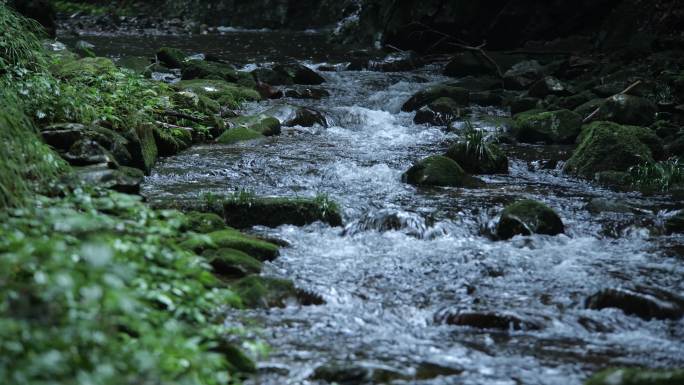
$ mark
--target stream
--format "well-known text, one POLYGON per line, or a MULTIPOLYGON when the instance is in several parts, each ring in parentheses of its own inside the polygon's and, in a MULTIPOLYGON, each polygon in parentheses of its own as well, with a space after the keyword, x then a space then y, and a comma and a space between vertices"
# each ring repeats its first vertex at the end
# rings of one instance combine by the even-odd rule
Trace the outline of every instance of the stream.
MULTIPOLYGON (((149 201, 200 199, 205 193, 230 194, 240 191, 277 196, 329 196, 342 206, 345 226, 334 228, 318 223, 303 227, 255 228, 257 233, 289 242, 277 260, 266 264, 264 274, 292 279, 298 287, 320 294, 327 304, 228 313, 228 325, 249 321, 259 326, 258 334, 272 349, 259 363, 259 373, 250 384, 317 384, 310 376, 320 365, 353 365, 374 373, 372 383, 387 381, 398 384, 558 384, 579 385, 594 371, 609 366, 684 367, 684 321, 644 320, 615 309, 588 310, 583 300, 601 289, 646 287, 684 294, 682 236, 665 236, 653 231, 678 204, 667 197, 614 192, 561 174, 561 167, 573 148, 529 145, 502 146, 510 159, 510 174, 482 177, 488 187, 476 189, 444 188, 418 188, 401 182, 401 174, 422 157, 443 153, 460 133, 413 123, 413 113, 400 112, 401 104, 419 89, 443 80, 439 66, 428 66, 414 72, 390 73, 363 71, 322 72, 330 97, 319 100, 282 99, 246 105, 247 113, 285 102, 317 109, 326 115, 330 127, 285 128, 281 136, 233 145, 200 144, 176 156, 161 159, 142 189, 149 201), (517 237, 509 241, 495 241, 489 237, 505 204, 521 198, 540 200, 557 211, 567 227, 565 235, 517 237), (452 311, 509 313, 540 327, 531 330, 486 330, 438 323, 441 314, 452 311), (595 198, 617 200, 634 208, 626 213, 592 213, 586 206, 595 198)), ((240 65, 295 57, 313 68, 323 63, 344 61, 344 54, 327 45, 323 37, 314 33, 237 32, 205 37, 154 37, 146 41, 133 37, 93 37, 88 39, 109 56, 148 56, 163 44, 214 54, 240 65)), ((495 133, 494 119, 480 119, 476 116, 506 116, 506 111, 483 107, 473 119, 474 127, 495 133)))

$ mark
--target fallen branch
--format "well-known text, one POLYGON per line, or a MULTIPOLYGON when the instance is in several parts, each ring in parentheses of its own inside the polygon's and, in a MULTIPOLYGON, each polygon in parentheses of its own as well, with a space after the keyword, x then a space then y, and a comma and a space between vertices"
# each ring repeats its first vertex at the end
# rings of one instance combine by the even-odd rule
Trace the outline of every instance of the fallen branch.
MULTIPOLYGON (((641 84, 642 82, 640 79, 622 91, 605 99, 606 101, 616 96, 626 94, 637 86, 641 84)), ((583 123, 586 123, 590 121, 600 112, 601 106, 599 106, 589 115, 585 118, 583 119, 583 123)))
POLYGON ((157 111, 158 114, 165 116, 188 120, 196 123, 200 123, 201 124, 205 122, 205 119, 199 118, 188 114, 173 110, 163 110, 161 111, 157 111))
POLYGON ((165 129, 181 129, 190 132, 194 132, 194 129, 190 127, 180 126, 164 122, 159 121, 155 121, 156 124, 165 129))

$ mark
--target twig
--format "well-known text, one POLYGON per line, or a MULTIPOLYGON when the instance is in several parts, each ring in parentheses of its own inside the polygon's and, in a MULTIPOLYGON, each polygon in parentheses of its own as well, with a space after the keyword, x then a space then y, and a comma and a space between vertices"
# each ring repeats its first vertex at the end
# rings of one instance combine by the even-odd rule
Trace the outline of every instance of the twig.
POLYGON ((204 123, 205 121, 204 119, 198 118, 194 116, 177 111, 173 110, 164 110, 162 111, 156 111, 161 115, 172 117, 174 117, 191 121, 197 123, 204 123))
MULTIPOLYGON (((606 101, 616 96, 626 94, 637 86, 643 82, 639 80, 638 80, 622 91, 605 99, 606 101)), ((584 117, 583 123, 586 123, 590 121, 600 112, 601 106, 599 106, 589 115, 585 118, 584 117)))
POLYGON ((180 126, 164 122, 159 121, 155 121, 156 124, 165 129, 181 129, 190 132, 194 132, 194 129, 190 127, 180 126))

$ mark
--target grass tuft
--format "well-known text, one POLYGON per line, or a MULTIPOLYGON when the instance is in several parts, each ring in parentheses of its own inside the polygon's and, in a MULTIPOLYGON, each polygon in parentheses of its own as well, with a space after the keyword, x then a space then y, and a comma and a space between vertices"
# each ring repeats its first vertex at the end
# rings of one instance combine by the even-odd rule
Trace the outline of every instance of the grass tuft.
POLYGON ((684 165, 679 158, 671 158, 667 160, 653 163, 646 163, 631 167, 629 171, 632 178, 632 182, 635 187, 645 190, 652 190, 664 192, 668 190, 675 185, 684 183, 684 165))

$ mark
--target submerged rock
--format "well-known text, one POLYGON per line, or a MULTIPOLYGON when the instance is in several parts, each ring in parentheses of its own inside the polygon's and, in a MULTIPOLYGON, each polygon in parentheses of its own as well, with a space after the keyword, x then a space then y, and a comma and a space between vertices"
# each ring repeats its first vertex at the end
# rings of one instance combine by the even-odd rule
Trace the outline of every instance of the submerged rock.
POLYGON ((596 173, 606 171, 616 171, 625 172, 631 167, 640 164, 654 162, 652 149, 662 152, 662 145, 659 138, 648 128, 629 126, 623 126, 609 122, 595 122, 585 127, 580 137, 580 144, 565 165, 564 172, 589 178, 593 178, 596 173), (650 143, 651 148, 646 143, 650 143))
POLYGON ((305 306, 316 305, 320 305, 324 303, 323 299, 319 296, 296 288, 291 280, 252 275, 235 282, 231 287, 240 297, 244 306, 248 308, 256 308, 285 307, 289 304, 298 303, 305 306))
POLYGON ((496 229, 497 236, 501 239, 509 239, 517 235, 530 235, 534 234, 557 235, 564 232, 564 226, 558 214, 547 206, 539 202, 531 200, 522 200, 505 207, 496 229))
POLYGON ((616 369, 608 369, 596 374, 586 381, 586 385, 675 385, 684 384, 684 369, 667 370, 663 369, 622 368, 616 369))
POLYGON ((518 140, 527 143, 534 143, 543 142, 549 144, 566 144, 573 143, 580 133, 582 125, 582 117, 578 114, 568 110, 560 110, 547 112, 530 111, 519 114, 514 117, 513 124, 513 130, 518 140))
POLYGON ((405 173, 401 176, 403 182, 419 186, 434 186, 457 187, 479 187, 484 185, 484 182, 467 174, 460 165, 453 160, 443 156, 432 156, 419 161, 405 173))
POLYGON ((302 226, 319 221, 335 226, 342 226, 342 218, 339 207, 335 203, 323 198, 287 198, 239 196, 234 198, 229 198, 223 202, 224 218, 227 224, 239 228, 248 228, 258 225, 270 227, 276 227, 287 224, 298 226, 302 226))
POLYGON ((608 308, 616 308, 621 310, 628 315, 634 315, 646 320, 654 319, 680 319, 684 314, 684 299, 675 297, 675 295, 661 291, 649 293, 645 293, 624 289, 605 289, 587 298, 585 302, 585 306, 590 309, 598 310, 608 308))
POLYGON ((514 314, 489 312, 455 311, 448 310, 440 312, 435 315, 435 322, 459 326, 466 326, 481 329, 493 329, 505 331, 514 330, 540 330, 542 327, 538 322, 530 320, 526 320, 514 314))
POLYGON ((420 91, 413 95, 402 107, 402 111, 407 112, 415 111, 428 104, 441 98, 449 98, 459 105, 466 106, 468 105, 470 92, 466 89, 447 85, 436 85, 420 91))
POLYGON ((451 146, 446 153, 447 157, 455 161, 467 172, 473 174, 503 174, 508 173, 508 169, 509 163, 508 159, 498 146, 492 143, 482 143, 480 148, 477 148, 472 145, 465 142, 460 142, 451 146))

